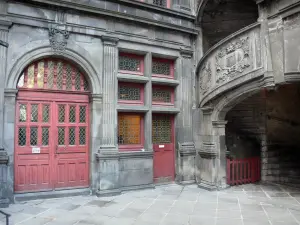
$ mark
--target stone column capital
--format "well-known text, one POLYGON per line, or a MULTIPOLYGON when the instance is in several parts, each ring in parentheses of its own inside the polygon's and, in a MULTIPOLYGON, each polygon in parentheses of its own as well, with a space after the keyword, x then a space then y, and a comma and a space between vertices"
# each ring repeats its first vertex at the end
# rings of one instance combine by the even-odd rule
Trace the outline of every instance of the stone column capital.
POLYGON ((202 107, 201 109, 204 115, 211 115, 214 109, 213 107, 202 107))
POLYGON ((115 37, 110 36, 106 36, 104 35, 102 36, 101 37, 101 38, 103 42, 104 46, 105 45, 117 46, 119 39, 115 37))
POLYGON ((101 94, 91 94, 90 96, 90 100, 93 101, 103 102, 102 101, 103 95, 101 94))
POLYGON ((225 127, 227 123, 227 121, 212 121, 213 127, 216 128, 225 128, 225 127))
POLYGON ((184 58, 192 58, 193 57, 193 53, 194 53, 192 50, 188 49, 182 49, 181 47, 180 52, 181 56, 184 58))
POLYGON ((3 30, 8 31, 11 26, 12 26, 12 22, 8 20, 1 18, 0 19, 0 30, 3 30))
POLYGON ((16 97, 18 90, 16 89, 12 89, 8 88, 10 89, 5 89, 4 92, 5 97, 16 97))

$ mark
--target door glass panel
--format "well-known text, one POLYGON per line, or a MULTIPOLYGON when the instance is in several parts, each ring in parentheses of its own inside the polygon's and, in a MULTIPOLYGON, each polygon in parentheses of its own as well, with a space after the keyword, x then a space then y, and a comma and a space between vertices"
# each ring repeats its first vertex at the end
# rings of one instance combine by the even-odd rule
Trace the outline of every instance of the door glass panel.
POLYGON ((84 127, 80 127, 79 130, 79 144, 81 145, 85 145, 86 143, 86 128, 84 127))
POLYGON ((27 105, 23 104, 20 104, 19 107, 19 122, 26 122, 27 114, 27 105))
POLYGON ((69 145, 75 145, 75 129, 76 128, 73 127, 69 128, 69 145))
POLYGON ((79 114, 80 122, 81 123, 85 123, 86 121, 86 106, 80 106, 79 114))
POLYGON ((70 106, 69 115, 69 122, 71 123, 75 123, 76 121, 76 106, 70 106))
POLYGON ((42 118, 43 122, 49 122, 49 110, 50 106, 48 105, 43 105, 43 114, 42 118))
POLYGON ((38 105, 36 104, 32 104, 31 107, 31 122, 38 122, 38 105))
POLYGON ((63 127, 59 127, 58 130, 58 145, 65 145, 65 128, 63 127))
POLYGON ((152 142, 156 144, 163 143, 171 143, 171 135, 172 133, 171 120, 169 116, 160 115, 158 116, 153 116, 152 127, 152 142))
POLYGON ((26 144, 26 128, 24 127, 19 127, 18 134, 18 142, 19 146, 25 146, 26 144))
POLYGON ((64 123, 65 121, 65 105, 59 105, 58 110, 58 120, 60 123, 64 123))
POLYGON ((38 135, 38 128, 36 127, 31 127, 30 130, 30 144, 31 146, 35 146, 37 145, 38 135))
POLYGON ((49 144, 49 128, 47 127, 43 127, 42 130, 42 145, 44 146, 48 146, 49 144))

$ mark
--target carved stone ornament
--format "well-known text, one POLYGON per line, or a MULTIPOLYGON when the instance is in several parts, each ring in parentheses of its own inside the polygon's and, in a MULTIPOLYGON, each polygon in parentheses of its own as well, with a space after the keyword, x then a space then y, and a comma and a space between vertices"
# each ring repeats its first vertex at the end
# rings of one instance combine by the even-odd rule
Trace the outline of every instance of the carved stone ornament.
POLYGON ((69 38, 69 33, 67 30, 63 30, 56 27, 57 28, 49 28, 49 36, 50 44, 52 49, 57 52, 64 51, 66 47, 68 38, 69 38))
POLYGON ((204 94, 208 91, 211 84, 211 79, 212 73, 210 63, 205 63, 201 70, 199 80, 200 91, 203 95, 204 94))
POLYGON ((239 74, 243 72, 246 68, 250 67, 250 48, 249 37, 242 37, 244 38, 239 38, 239 39, 230 43, 225 47, 221 48, 221 49, 217 54, 215 58, 216 58, 216 83, 219 84, 226 82, 234 78, 239 74))

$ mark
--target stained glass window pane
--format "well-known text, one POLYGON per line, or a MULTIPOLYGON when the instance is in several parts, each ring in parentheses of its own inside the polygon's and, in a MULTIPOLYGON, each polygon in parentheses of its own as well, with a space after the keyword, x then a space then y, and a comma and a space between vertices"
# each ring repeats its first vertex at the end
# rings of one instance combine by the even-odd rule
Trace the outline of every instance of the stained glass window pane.
POLYGON ((38 63, 38 67, 37 80, 37 84, 38 88, 43 88, 44 84, 44 63, 45 62, 41 61, 38 63))
POLYGON ((154 60, 152 63, 152 73, 155 74, 165 75, 169 76, 171 75, 170 68, 170 63, 166 62, 163 62, 154 60))
POLYGON ((38 122, 38 105, 36 104, 32 104, 31 107, 31 122, 38 122))
POLYGON ((49 128, 45 127, 43 127, 42 130, 42 145, 44 146, 48 146, 49 144, 49 128))
POLYGON ((43 113, 42 118, 43 122, 49 122, 49 112, 50 106, 48 105, 43 105, 43 113))
POLYGON ((53 88, 54 74, 54 63, 53 61, 49 61, 48 63, 48 67, 47 82, 47 86, 50 90, 51 89, 53 88))
POLYGON ((119 115, 118 118, 118 143, 121 144, 128 144, 126 145, 135 144, 140 144, 141 142, 141 117, 138 115, 119 115))
POLYGON ((63 127, 59 127, 58 130, 58 145, 65 145, 65 128, 63 127))
POLYGON ((123 85, 120 85, 119 88, 118 92, 118 96, 119 100, 141 100, 141 95, 140 90, 141 92, 140 88, 136 87, 132 87, 123 85))
POLYGON ((137 72, 141 72, 141 63, 140 59, 134 58, 135 57, 125 56, 119 56, 119 70, 132 71, 137 72))
POLYGON ((33 88, 34 86, 34 65, 32 65, 28 67, 27 74, 28 79, 27 80, 27 88, 33 88))
POLYGON ((26 122, 27 118, 27 105, 23 104, 20 104, 19 109, 19 122, 26 122))
POLYGON ((74 106, 70 106, 69 113, 69 122, 71 123, 75 123, 76 121, 76 107, 74 106))
POLYGON ((171 135, 172 133, 171 120, 169 117, 169 116, 160 115, 158 116, 153 116, 152 121, 152 142, 156 144, 163 143, 171 143, 171 135))
POLYGON ((65 122, 65 105, 59 105, 58 110, 58 118, 59 116, 58 121, 61 123, 65 122))
POLYGON ((86 121, 86 106, 80 106, 79 113, 79 117, 80 123, 85 123, 86 121))
POLYGON ((164 7, 168 6, 167 5, 167 0, 153 0, 153 4, 164 7))
POLYGON ((170 103, 171 101, 171 92, 170 90, 166 90, 154 88, 152 92, 152 101, 155 102, 161 102, 170 103))
POLYGON ((62 62, 58 62, 57 65, 57 89, 62 90, 63 86, 63 64, 62 62))
POLYGON ((79 144, 81 145, 85 145, 86 143, 86 128, 84 127, 80 127, 79 130, 79 144))
POLYGON ((72 90, 72 67, 69 65, 67 65, 66 68, 66 90, 72 90))
POLYGON ((18 142, 19 146, 25 146, 26 144, 26 128, 24 127, 19 127, 18 134, 18 142))
POLYGON ((31 127, 30 130, 30 144, 31 146, 35 146, 37 145, 38 135, 38 128, 36 127, 31 127))
POLYGON ((75 128, 74 127, 70 127, 69 130, 69 145, 75 145, 75 128))

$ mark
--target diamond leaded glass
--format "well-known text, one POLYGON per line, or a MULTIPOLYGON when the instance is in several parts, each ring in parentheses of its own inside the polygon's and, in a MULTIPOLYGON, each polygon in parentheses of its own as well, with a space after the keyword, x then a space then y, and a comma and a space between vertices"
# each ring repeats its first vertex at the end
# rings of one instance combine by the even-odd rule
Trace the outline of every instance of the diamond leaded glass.
POLYGON ((86 143, 86 127, 80 127, 79 130, 79 144, 81 145, 85 145, 86 143))
POLYGON ((69 65, 67 65, 66 68, 66 90, 72 90, 72 67, 69 65))
POLYGON ((27 105, 23 104, 20 104, 19 107, 19 122, 26 122, 27 118, 27 105))
POLYGON ((48 68, 47 81, 47 85, 49 89, 52 89, 53 88, 54 78, 54 63, 53 61, 49 61, 48 64, 48 68))
POLYGON ((62 62, 58 62, 57 65, 57 89, 62 90, 63 88, 63 64, 62 62))
POLYGON ((44 84, 44 61, 40 61, 38 64, 38 69, 37 80, 37 84, 38 88, 43 88, 44 84))
POLYGON ((38 128, 36 127, 30 127, 30 144, 31 146, 35 146, 37 145, 38 135, 38 128))
POLYGON ((35 65, 32 65, 28 67, 27 74, 28 79, 27 80, 27 87, 29 88, 33 88, 34 86, 34 69, 35 65))
POLYGON ((75 78, 75 90, 79 91, 80 89, 81 91, 81 77, 79 71, 76 71, 75 78))
POLYGON ((24 127, 19 127, 18 134, 18 142, 19 146, 25 146, 26 144, 26 128, 24 127))
POLYGON ((38 105, 36 104, 32 104, 31 107, 31 122, 38 122, 38 105))
POLYGON ((81 123, 85 123, 86 121, 86 106, 80 106, 79 111, 79 122, 81 123))
POLYGON ((160 115, 158 116, 153 116, 152 121, 152 142, 156 144, 163 143, 171 143, 171 134, 172 132, 171 121, 169 117, 169 116, 160 115))
POLYGON ((164 7, 168 6, 167 5, 167 0, 153 0, 153 4, 164 7))
POLYGON ((63 127, 59 127, 58 130, 58 145, 65 145, 65 128, 63 127))
POLYGON ((42 130, 42 145, 44 146, 48 146, 49 144, 49 128, 47 127, 43 127, 42 130))
POLYGON ((49 112, 50 106, 48 105, 43 105, 42 118, 43 122, 49 122, 49 112))
POLYGON ((119 70, 129 71, 140 72, 141 72, 141 63, 140 59, 128 56, 121 55, 120 57, 119 55, 119 70))
POLYGON ((165 62, 154 60, 152 63, 152 73, 155 74, 170 76, 171 75, 170 68, 170 64, 169 62, 165 62))
POLYGON ((140 138, 141 130, 140 121, 141 119, 139 115, 119 115, 118 120, 118 143, 123 145, 125 144, 129 145, 134 144, 140 144, 141 142, 141 136, 140 138))
POLYGON ((141 100, 141 97, 140 88, 136 87, 132 87, 123 85, 120 85, 119 88, 118 92, 118 96, 119 100, 141 100))
POLYGON ((161 102, 170 103, 171 101, 171 95, 172 95, 170 90, 165 90, 161 89, 153 88, 152 95, 152 101, 155 102, 161 102))
POLYGON ((69 130, 69 145, 75 145, 75 128, 74 127, 70 127, 69 130))
POLYGON ((59 105, 58 110, 58 121, 61 123, 65 122, 65 105, 59 105))
POLYGON ((76 106, 70 106, 69 113, 69 122, 71 123, 75 123, 76 121, 76 106))

